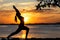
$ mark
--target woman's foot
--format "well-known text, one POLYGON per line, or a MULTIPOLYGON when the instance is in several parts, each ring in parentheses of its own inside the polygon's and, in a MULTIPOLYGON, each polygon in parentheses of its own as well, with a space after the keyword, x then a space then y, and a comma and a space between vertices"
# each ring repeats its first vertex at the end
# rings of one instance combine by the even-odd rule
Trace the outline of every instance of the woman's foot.
POLYGON ((9 40, 9 37, 7 37, 7 40, 9 40))

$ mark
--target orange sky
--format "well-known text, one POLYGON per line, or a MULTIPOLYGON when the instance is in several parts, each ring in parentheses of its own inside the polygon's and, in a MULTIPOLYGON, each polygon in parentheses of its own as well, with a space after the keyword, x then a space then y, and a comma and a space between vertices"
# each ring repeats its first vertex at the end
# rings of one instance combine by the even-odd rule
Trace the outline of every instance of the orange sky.
MULTIPOLYGON (((26 9, 24 13, 24 11, 21 11, 21 13, 25 20, 24 20, 26 24, 29 23, 53 23, 60 22, 60 12, 55 10, 51 11, 52 10, 45 11, 41 11, 43 10, 39 11, 34 10, 26 11, 26 9)), ((7 11, 8 12, 5 11, 1 12, 0 10, 0 24, 6 24, 10 23, 8 24, 12 23, 16 23, 15 20, 14 21, 15 13, 16 12, 11 11, 13 12, 7 11)), ((17 23, 19 23, 19 19, 18 22, 17 23)))

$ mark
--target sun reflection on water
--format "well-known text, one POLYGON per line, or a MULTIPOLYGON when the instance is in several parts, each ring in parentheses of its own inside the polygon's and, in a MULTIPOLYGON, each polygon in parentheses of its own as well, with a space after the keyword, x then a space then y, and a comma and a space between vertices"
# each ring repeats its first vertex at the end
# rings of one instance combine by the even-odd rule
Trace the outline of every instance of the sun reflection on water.
MULTIPOLYGON (((22 33, 21 38, 25 38, 26 36, 26 30, 23 30, 22 33)), ((29 33, 27 38, 31 38, 31 35, 29 33)))
POLYGON ((24 29, 22 32, 22 38, 25 38, 26 34, 26 31, 24 29))

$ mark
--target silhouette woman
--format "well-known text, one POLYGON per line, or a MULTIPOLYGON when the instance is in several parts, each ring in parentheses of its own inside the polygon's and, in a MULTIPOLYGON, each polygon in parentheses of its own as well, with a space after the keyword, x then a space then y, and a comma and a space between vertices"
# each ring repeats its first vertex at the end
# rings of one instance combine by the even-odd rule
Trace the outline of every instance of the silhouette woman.
POLYGON ((8 39, 12 36, 18 33, 22 30, 26 30, 26 40, 28 35, 29 29, 29 28, 25 26, 24 25, 24 17, 21 16, 21 14, 17 8, 13 5, 13 9, 14 8, 16 12, 15 20, 17 23, 17 16, 20 21, 20 23, 18 29, 14 32, 12 33, 7 37, 8 39))

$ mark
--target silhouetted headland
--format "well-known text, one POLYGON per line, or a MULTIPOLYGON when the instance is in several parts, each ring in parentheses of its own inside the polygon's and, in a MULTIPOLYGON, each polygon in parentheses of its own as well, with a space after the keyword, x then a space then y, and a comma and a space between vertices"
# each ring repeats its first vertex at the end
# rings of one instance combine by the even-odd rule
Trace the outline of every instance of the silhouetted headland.
POLYGON ((60 24, 60 23, 36 23, 32 24, 30 23, 25 25, 56 25, 60 24))
MULTIPOLYGON (((58 23, 30 23, 24 25, 60 25, 60 22, 56 22, 58 23)), ((12 24, 0 24, 1 25, 20 25, 18 24, 10 23, 12 24)))

